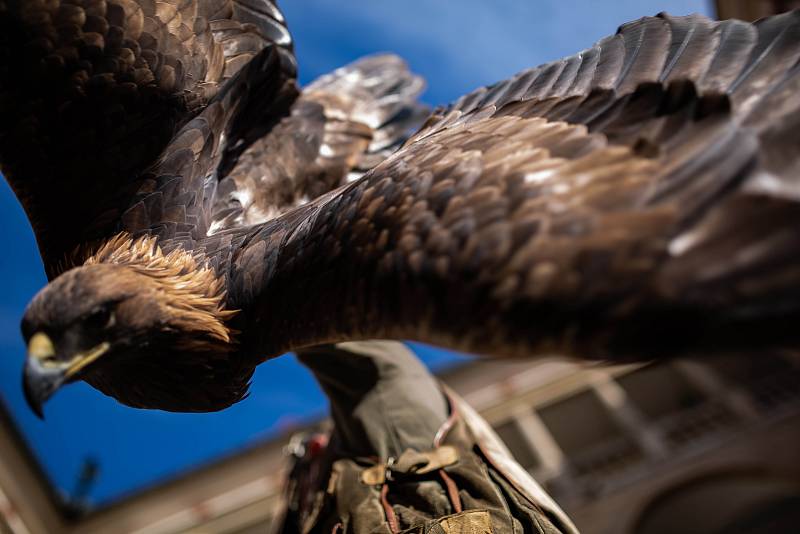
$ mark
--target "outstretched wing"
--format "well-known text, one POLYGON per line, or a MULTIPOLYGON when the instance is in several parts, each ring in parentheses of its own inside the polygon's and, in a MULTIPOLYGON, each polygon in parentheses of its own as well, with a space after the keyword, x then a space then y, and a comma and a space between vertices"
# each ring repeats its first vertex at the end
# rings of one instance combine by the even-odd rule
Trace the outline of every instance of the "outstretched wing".
POLYGON ((423 84, 421 79, 411 74, 403 62, 392 56, 378 56, 357 62, 315 82, 291 108, 291 113, 241 155, 232 172, 219 183, 230 154, 228 128, 242 116, 248 117, 262 103, 273 103, 260 110, 260 124, 275 124, 289 108, 295 95, 282 76, 262 76, 280 67, 280 56, 268 48, 255 57, 233 77, 204 111, 191 121, 173 138, 156 164, 143 175, 131 206, 121 215, 119 229, 133 235, 155 235, 164 251, 181 247, 225 274, 233 254, 250 232, 247 225, 262 222, 337 186, 361 162, 379 157, 406 138, 408 131, 422 121, 423 108, 415 99, 423 84), (330 87, 343 77, 348 77, 348 84, 330 87))
MULTIPOLYGON (((157 159, 177 130, 214 99, 223 84, 267 46, 277 49, 281 64, 269 72, 253 73, 263 76, 293 78, 295 69, 291 40, 279 11, 272 0, 119 0, 32 2, 13 0, 0 4, 0 161, 5 175, 23 205, 34 229, 49 277, 56 275, 65 256, 81 245, 110 235, 120 227, 120 215, 130 204, 132 195, 142 188, 141 173, 157 159)), ((271 125, 259 113, 240 113, 237 121, 227 126, 230 158, 271 125)))
POLYGON ((256 336, 248 343, 269 354, 319 342, 386 337, 416 339, 475 352, 526 355, 550 351, 596 358, 646 357, 695 349, 730 350, 772 344, 798 346, 797 323, 800 307, 800 11, 750 24, 738 21, 714 22, 700 16, 647 18, 622 26, 619 32, 580 54, 531 70, 471 94, 436 115, 400 151, 331 198, 267 224, 249 239, 233 266, 231 292, 235 306, 246 309, 256 336))
POLYGON ((397 149, 423 123, 430 110, 416 101, 424 86, 424 79, 411 73, 403 60, 393 55, 377 55, 362 58, 316 80, 306 87, 293 106, 291 114, 280 122, 271 132, 254 143, 238 160, 236 167, 221 181, 213 216, 212 233, 227 229, 262 223, 357 178, 397 149))

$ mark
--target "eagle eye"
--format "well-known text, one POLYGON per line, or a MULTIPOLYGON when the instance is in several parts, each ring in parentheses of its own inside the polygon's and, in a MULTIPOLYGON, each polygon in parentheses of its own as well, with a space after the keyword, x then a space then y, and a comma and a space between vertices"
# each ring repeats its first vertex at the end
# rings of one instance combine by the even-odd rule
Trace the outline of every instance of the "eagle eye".
POLYGON ((112 326, 114 321, 114 314, 110 307, 103 306, 92 311, 85 319, 84 324, 93 329, 100 330, 112 326))

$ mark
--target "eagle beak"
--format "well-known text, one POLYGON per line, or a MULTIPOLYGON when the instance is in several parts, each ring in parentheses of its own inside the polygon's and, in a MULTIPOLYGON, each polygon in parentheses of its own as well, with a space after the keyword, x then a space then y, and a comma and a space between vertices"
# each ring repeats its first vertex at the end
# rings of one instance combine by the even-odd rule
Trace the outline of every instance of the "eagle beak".
POLYGON ((57 359, 54 345, 48 336, 42 332, 38 332, 31 337, 28 346, 28 356, 23 373, 23 388, 26 400, 30 408, 39 418, 43 419, 43 405, 64 383, 73 379, 77 374, 81 370, 108 351, 110 345, 106 342, 101 343, 89 351, 76 353, 73 357, 67 360, 57 359))

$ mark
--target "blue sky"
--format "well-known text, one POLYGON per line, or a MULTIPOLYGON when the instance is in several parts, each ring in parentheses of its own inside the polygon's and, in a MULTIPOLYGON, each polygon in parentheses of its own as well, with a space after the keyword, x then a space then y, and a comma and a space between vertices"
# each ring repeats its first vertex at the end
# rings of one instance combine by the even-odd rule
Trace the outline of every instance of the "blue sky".
MULTIPOLYGON (((306 419, 324 413, 325 401, 309 374, 290 357, 279 358, 261 365, 254 378, 251 396, 239 405, 218 414, 176 414, 128 409, 81 384, 65 388, 46 407, 46 422, 37 421, 25 406, 20 387, 20 370, 24 355, 18 324, 26 303, 46 282, 31 230, 22 211, 5 182, 0 181, 0 240, 11 245, 0 259, 0 278, 5 286, 0 294, 0 398, 11 410, 33 450, 58 488, 70 492, 85 458, 92 457, 100 462, 100 475, 90 497, 97 503, 107 502, 203 462, 289 428, 306 419)), ((391 50, 407 59, 413 69, 429 81, 423 100, 431 105, 444 104, 477 87, 500 80, 522 69, 577 52, 613 31, 623 22, 663 11, 678 15, 694 12, 711 14, 708 0, 408 0, 401 2, 373 0, 285 0, 281 4, 295 38, 302 83, 366 54, 391 50)), ((435 368, 452 363, 457 357, 447 352, 414 345, 423 359, 435 368)))

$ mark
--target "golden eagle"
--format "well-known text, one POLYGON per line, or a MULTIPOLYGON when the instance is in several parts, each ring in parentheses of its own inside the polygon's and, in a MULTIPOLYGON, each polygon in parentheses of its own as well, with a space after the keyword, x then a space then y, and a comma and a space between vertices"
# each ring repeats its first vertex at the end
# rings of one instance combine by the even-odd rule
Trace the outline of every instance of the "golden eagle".
POLYGON ((297 90, 291 40, 278 8, 269 0, 8 0, 0 4, 0 150, 2 169, 30 217, 51 282, 31 301, 21 325, 29 350, 23 381, 34 411, 63 383, 81 379, 129 406, 185 411, 217 411, 243 398, 256 364, 287 351, 323 343, 373 338, 414 339, 476 353, 523 356, 554 352, 584 358, 618 360, 799 346, 800 300, 800 12, 751 23, 658 15, 623 25, 616 34, 571 57, 525 71, 434 111, 413 135, 424 110, 415 101, 423 83, 394 56, 369 57, 297 90))

